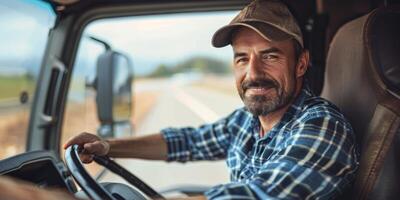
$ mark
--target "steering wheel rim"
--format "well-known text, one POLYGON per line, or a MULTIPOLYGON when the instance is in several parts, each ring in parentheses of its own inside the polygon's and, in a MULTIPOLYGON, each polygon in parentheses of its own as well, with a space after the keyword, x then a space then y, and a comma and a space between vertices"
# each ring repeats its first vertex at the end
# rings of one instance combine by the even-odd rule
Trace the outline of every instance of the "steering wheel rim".
POLYGON ((115 199, 111 194, 106 191, 106 189, 96 182, 90 175, 83 166, 83 164, 80 159, 79 154, 79 146, 77 145, 73 145, 69 147, 68 147, 65 152, 65 158, 66 164, 69 170, 76 181, 85 193, 92 199, 98 200, 102 199, 109 200, 115 200, 115 199))
MULTIPOLYGON (((116 200, 111 193, 106 190, 102 185, 96 182, 86 170, 83 166, 83 164, 80 159, 79 154, 81 148, 77 145, 72 145, 66 149, 65 154, 65 158, 66 164, 72 175, 76 181, 80 186, 85 193, 92 199, 97 200, 116 200)), ((164 197, 158 193, 138 178, 118 164, 105 156, 95 156, 94 159, 97 163, 101 165, 120 176, 126 180, 136 188, 151 198, 164 199, 164 197)))
POLYGON ((129 183, 146 195, 151 198, 161 200, 165 199, 161 194, 156 191, 140 179, 134 175, 117 163, 106 156, 97 156, 95 155, 93 159, 97 163, 103 166, 109 170, 123 178, 129 183))

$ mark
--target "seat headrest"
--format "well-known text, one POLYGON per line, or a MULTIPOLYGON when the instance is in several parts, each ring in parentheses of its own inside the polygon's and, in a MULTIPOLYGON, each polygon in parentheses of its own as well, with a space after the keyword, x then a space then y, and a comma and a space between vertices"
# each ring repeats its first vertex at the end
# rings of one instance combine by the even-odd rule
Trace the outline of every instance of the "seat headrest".
POLYGON ((364 37, 366 41, 367 48, 369 52, 372 63, 371 63, 389 91, 400 97, 400 23, 400 10, 398 6, 397 8, 381 8, 372 13, 367 24, 366 31, 364 37))
POLYGON ((321 96, 329 100, 338 106, 349 120, 357 136, 357 141, 361 144, 367 130, 366 124, 368 124, 374 114, 376 106, 380 104, 396 113, 400 113, 400 48, 400 26, 396 24, 400 23, 400 7, 396 6, 388 8, 379 8, 366 15, 351 21, 341 27, 336 34, 331 43, 327 58, 323 91, 321 96))

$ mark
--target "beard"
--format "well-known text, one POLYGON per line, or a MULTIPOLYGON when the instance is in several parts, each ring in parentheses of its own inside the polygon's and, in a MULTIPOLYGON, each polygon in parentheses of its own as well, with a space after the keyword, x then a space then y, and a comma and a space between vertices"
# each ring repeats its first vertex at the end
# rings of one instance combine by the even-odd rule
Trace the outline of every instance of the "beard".
POLYGON ((279 109, 284 107, 290 103, 293 98, 295 94, 296 83, 295 79, 292 75, 291 78, 288 82, 288 86, 287 92, 284 86, 277 81, 272 79, 266 78, 259 78, 261 79, 243 81, 239 89, 238 87, 239 94, 249 112, 256 116, 264 116, 279 109), (254 88, 254 87, 273 90, 267 95, 245 95, 247 89, 254 88))

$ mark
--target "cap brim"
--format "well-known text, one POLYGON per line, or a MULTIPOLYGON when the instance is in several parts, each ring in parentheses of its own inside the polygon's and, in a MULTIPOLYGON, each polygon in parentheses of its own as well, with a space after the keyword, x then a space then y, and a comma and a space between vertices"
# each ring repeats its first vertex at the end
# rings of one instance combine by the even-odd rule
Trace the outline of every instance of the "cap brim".
POLYGON ((242 27, 246 27, 251 29, 258 33, 261 36, 268 41, 280 41, 285 40, 290 38, 292 37, 288 34, 278 29, 271 25, 264 22, 254 21, 250 21, 246 22, 234 23, 223 27, 216 31, 212 38, 212 45, 215 47, 223 47, 228 45, 232 43, 232 38, 234 31, 238 28, 242 27))

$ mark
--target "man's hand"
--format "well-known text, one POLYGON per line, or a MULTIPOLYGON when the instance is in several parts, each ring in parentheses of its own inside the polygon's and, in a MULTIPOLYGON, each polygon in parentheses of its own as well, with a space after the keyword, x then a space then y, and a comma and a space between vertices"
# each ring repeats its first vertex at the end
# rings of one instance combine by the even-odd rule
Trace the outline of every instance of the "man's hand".
POLYGON ((84 132, 72 138, 63 145, 64 149, 65 149, 70 146, 76 144, 82 147, 83 149, 81 153, 80 154, 80 158, 83 163, 89 163, 93 161, 93 155, 101 155, 99 156, 107 155, 110 149, 110 144, 96 135, 89 133, 84 132))
POLYGON ((1 193, 0 199, 5 200, 23 200, 30 199, 51 200, 55 199, 60 200, 78 200, 74 196, 66 191, 53 188, 40 188, 37 186, 27 182, 19 180, 10 177, 0 176, 0 195, 1 193))

